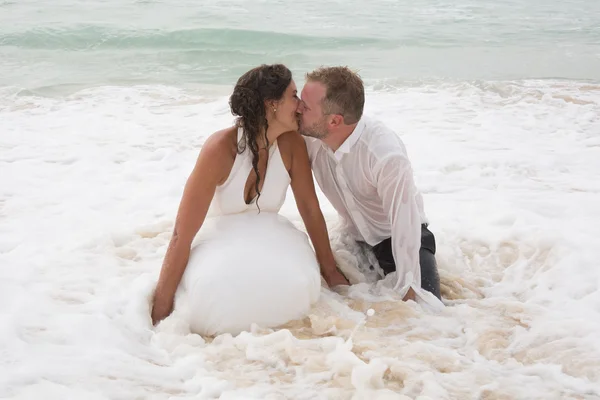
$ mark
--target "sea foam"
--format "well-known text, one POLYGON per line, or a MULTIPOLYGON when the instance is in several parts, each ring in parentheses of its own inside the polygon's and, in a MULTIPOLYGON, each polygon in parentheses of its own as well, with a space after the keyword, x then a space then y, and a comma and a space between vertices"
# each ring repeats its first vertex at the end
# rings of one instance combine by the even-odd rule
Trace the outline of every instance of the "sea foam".
MULTIPOLYGON (((402 86, 390 82, 368 90, 366 112, 385 121, 405 140, 436 240, 445 310, 434 314, 412 302, 402 303, 387 286, 367 278, 340 294, 322 288, 320 299, 306 317, 272 331, 258 326, 240 334, 205 338, 191 333, 183 320, 174 315, 154 329, 149 321, 150 297, 169 239, 184 183, 208 134, 232 122, 225 98, 163 86, 93 88, 58 97, 40 97, 3 89, 0 99, 0 357, 0 397, 17 399, 42 398, 130 399, 243 398, 437 399, 532 398, 591 399, 600 397, 600 267, 600 225, 600 86, 560 81, 523 81, 519 82, 438 83, 402 86)), ((319 191, 337 257, 348 264, 362 258, 336 229, 336 214, 319 191)), ((291 191, 281 212, 302 228, 291 191)))

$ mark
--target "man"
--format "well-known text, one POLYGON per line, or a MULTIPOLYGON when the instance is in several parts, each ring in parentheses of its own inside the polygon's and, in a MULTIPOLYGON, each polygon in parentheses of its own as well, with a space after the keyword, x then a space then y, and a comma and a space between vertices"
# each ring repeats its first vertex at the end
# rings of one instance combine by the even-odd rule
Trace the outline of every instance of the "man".
POLYGON ((411 165, 404 145, 398 135, 379 121, 363 116, 365 98, 363 82, 359 76, 345 67, 329 67, 318 69, 307 74, 298 109, 300 132, 305 138, 314 174, 319 186, 345 223, 349 234, 359 242, 363 242, 371 247, 385 275, 397 270, 397 288, 404 300, 420 299, 438 302, 431 294, 440 300, 440 287, 435 256, 436 247, 434 235, 429 231, 422 198, 415 185, 411 165))

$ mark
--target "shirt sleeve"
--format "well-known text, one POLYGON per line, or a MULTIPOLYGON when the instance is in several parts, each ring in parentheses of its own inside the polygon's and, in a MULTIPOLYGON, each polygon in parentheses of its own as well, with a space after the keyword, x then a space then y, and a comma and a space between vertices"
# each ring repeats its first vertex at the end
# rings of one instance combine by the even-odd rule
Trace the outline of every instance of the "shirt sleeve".
POLYGON ((417 202, 417 191, 410 162, 404 154, 389 154, 375 164, 374 173, 375 184, 378 194, 382 200, 384 209, 388 211, 392 229, 391 239, 392 243, 392 252, 396 267, 398 280, 395 287, 403 298, 411 287, 417 293, 421 293, 421 276, 419 254, 421 239, 421 218, 417 202))

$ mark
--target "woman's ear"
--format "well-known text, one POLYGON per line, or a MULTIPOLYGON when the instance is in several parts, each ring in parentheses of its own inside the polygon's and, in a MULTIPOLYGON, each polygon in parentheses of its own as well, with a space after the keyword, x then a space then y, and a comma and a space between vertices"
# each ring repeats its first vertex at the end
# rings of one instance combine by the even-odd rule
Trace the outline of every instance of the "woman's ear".
POLYGON ((277 102, 273 100, 267 100, 269 101, 265 101, 265 108, 267 112, 268 113, 272 112, 276 112, 277 106, 277 102))

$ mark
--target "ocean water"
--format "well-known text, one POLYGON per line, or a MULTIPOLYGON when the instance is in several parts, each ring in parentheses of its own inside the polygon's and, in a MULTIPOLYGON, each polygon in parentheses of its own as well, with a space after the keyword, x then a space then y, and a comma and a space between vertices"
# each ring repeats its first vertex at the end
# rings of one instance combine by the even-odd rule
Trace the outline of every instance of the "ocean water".
MULTIPOLYGON (((92 1, 60 0, 53 2, 0 0, 0 398, 22 399, 600 399, 600 27, 600 3, 592 0, 552 1, 429 0, 416 3, 383 0, 334 2, 257 0, 237 1, 92 1), (232 122, 226 98, 238 75, 259 63, 284 62, 293 70, 299 87, 305 72, 320 65, 348 65, 359 70, 367 85, 366 112, 387 122, 405 141, 437 242, 445 310, 436 314, 364 283, 342 294, 325 291, 307 318, 273 331, 259 327, 235 337, 203 338, 192 333, 176 315, 154 329, 150 325, 148 300, 166 250, 183 186, 206 136, 232 122)), ((319 192, 338 257, 344 262, 357 262, 335 230, 336 214, 319 192)), ((302 227, 291 192, 281 212, 302 227)))

